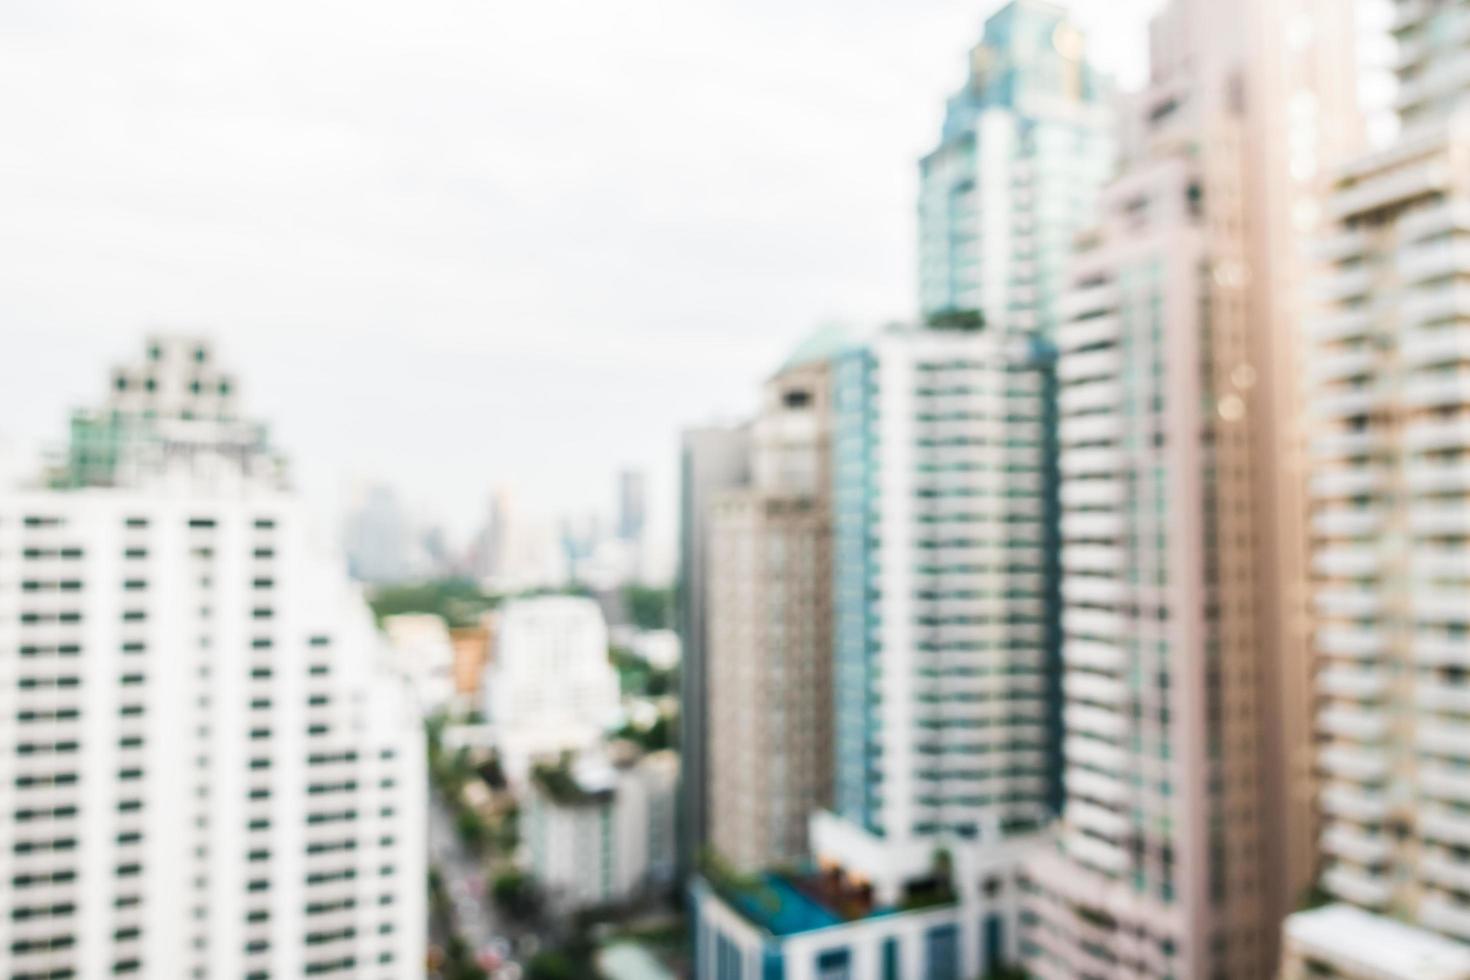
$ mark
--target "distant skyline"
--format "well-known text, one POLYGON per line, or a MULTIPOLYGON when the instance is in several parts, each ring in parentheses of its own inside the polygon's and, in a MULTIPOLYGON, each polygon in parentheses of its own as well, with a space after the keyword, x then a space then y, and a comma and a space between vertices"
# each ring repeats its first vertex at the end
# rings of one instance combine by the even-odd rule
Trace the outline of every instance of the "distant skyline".
MULTIPOLYGON (((458 547, 483 516, 491 487, 506 485, 545 516, 612 510, 617 471, 630 466, 648 471, 650 534, 654 547, 671 547, 678 429, 751 411, 760 381, 809 330, 835 318, 863 326, 913 315, 915 159, 935 142, 946 96, 963 81, 965 56, 996 3, 973 0, 743 0, 584 2, 264 0, 239 13, 173 0, 126 4, 17 0, 0 10, 0 334, 0 442, 28 451, 63 440, 69 408, 98 400, 110 366, 132 353, 146 331, 207 332, 240 378, 245 409, 268 422, 316 508, 337 519, 352 487, 383 482, 448 527, 458 547)), ((1101 66, 1132 88, 1145 74, 1146 20, 1155 0, 1085 0, 1072 4, 1101 66)))

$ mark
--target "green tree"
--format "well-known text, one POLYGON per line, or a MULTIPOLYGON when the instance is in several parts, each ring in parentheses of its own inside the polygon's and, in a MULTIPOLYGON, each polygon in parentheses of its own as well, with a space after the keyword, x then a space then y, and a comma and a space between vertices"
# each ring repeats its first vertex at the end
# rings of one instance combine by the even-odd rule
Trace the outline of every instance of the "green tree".
POLYGON ((640 629, 649 630, 667 629, 672 627, 674 616, 673 590, 669 588, 659 588, 637 585, 629 585, 623 591, 623 600, 632 624, 640 629))

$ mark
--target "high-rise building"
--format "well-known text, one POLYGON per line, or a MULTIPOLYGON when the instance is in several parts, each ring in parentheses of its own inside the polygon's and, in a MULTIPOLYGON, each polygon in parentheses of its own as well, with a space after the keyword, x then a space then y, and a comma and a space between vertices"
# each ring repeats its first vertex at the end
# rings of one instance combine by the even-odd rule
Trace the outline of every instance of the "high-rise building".
POLYGON ((1248 48, 1240 62, 1244 164, 1247 290, 1250 313, 1240 370, 1247 385, 1240 393, 1247 409, 1242 420, 1251 438, 1252 516, 1255 529, 1254 577, 1260 688, 1259 723, 1266 884, 1261 895, 1272 919, 1282 919, 1310 886, 1316 867, 1309 574, 1306 524, 1308 461, 1303 410, 1305 350, 1302 324, 1320 303, 1313 284, 1320 263, 1311 246, 1326 225, 1325 204, 1333 165, 1361 151, 1367 141, 1392 136, 1392 87, 1384 73, 1395 54, 1385 15, 1389 0, 1252 0, 1234 7, 1246 25, 1248 48))
POLYGON ((709 829, 711 847, 728 863, 745 871, 794 862, 807 857, 807 824, 812 811, 830 805, 832 778, 830 443, 830 357, 841 339, 825 334, 830 342, 806 344, 764 387, 761 411, 751 425, 752 485, 724 491, 714 499, 710 516, 706 656, 708 737, 709 829))
POLYGON ((768 872, 752 894, 713 869, 697 892, 696 975, 718 977, 717 960, 781 962, 788 975, 880 976, 885 968, 937 979, 972 976, 1017 959, 1018 864, 1054 807, 1056 598, 1052 585, 1056 546, 1048 531, 1055 506, 1049 418, 1051 353, 1031 333, 972 323, 942 327, 895 326, 833 358, 830 368, 831 401, 834 802, 810 821, 813 868, 768 872))
POLYGON ((0 495, 0 685, 7 693, 0 725, 0 944, 9 976, 186 975, 248 977, 327 975, 421 977, 425 947, 425 783, 423 734, 410 692, 386 666, 388 657, 367 610, 332 552, 321 548, 260 427, 239 415, 234 380, 218 368, 208 344, 182 337, 150 340, 146 359, 115 371, 105 403, 74 418, 68 465, 52 490, 0 495))
POLYGON ((1053 305, 1060 289, 1072 235, 1088 220, 1097 191, 1112 169, 1110 102, 1104 81, 1085 59, 1083 38, 1061 7, 1043 0, 1013 0, 986 21, 982 39, 972 51, 966 85, 948 101, 940 144, 921 161, 919 206, 919 277, 921 313, 926 316, 976 310, 993 322, 1047 334, 1058 319, 1053 305))
POLYGON ((344 549, 350 574, 358 581, 376 584, 400 582, 412 579, 427 570, 427 563, 409 517, 398 496, 390 487, 375 486, 368 489, 361 503, 351 514, 344 530, 344 549))
POLYGON ((684 431, 681 439, 678 622, 682 651, 680 678, 680 765, 679 864, 681 877, 689 873, 708 841, 708 782, 707 767, 708 735, 706 657, 708 634, 706 601, 709 571, 710 506, 714 496, 724 489, 745 484, 749 478, 749 431, 744 427, 711 426, 684 431))
POLYGON ((620 539, 636 544, 641 543, 644 534, 646 519, 646 482, 644 473, 640 470, 628 469, 620 473, 618 479, 618 505, 617 534, 620 539))
POLYGON ((1078 239, 1057 333, 1065 705, 1064 779, 1068 791, 1056 850, 1040 853, 1028 866, 1025 965, 1035 976, 1260 977, 1274 970, 1274 926, 1266 908, 1260 763, 1259 654, 1255 602, 1250 432, 1245 422, 1249 387, 1240 78, 1230 69, 1241 27, 1223 7, 1185 0, 1173 4, 1152 24, 1152 83, 1138 103, 1121 174, 1103 193, 1096 227, 1078 239))
MULTIPOLYGON (((1332 225, 1317 247, 1331 267, 1318 281, 1325 309, 1309 323, 1311 512, 1317 753, 1321 782, 1321 887, 1329 896, 1375 916, 1365 928, 1398 935, 1415 927, 1470 941, 1470 783, 1470 686, 1470 482, 1464 460, 1470 447, 1470 308, 1470 77, 1465 71, 1468 13, 1461 4, 1400 2, 1396 9, 1402 131, 1395 143, 1339 167, 1326 213, 1332 225)), ((1348 936, 1363 917, 1337 907, 1293 915, 1286 929, 1288 975, 1411 976, 1381 958, 1350 965, 1321 945, 1322 935, 1348 936)))

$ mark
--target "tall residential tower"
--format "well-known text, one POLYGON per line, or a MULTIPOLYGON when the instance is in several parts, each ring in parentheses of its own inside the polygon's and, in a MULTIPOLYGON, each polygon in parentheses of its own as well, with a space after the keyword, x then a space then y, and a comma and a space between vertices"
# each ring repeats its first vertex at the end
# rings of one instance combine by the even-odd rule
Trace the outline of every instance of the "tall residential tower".
MULTIPOLYGON (((1470 942, 1470 633, 1470 239, 1470 11, 1461 3, 1400 2, 1396 7, 1402 134, 1392 145, 1338 168, 1320 253, 1333 266, 1318 282, 1325 310, 1310 323, 1311 522, 1314 593, 1318 754, 1322 783, 1322 889, 1357 910, 1337 907, 1294 915, 1287 926, 1287 975, 1409 976, 1384 958, 1344 964, 1345 936, 1365 933, 1413 936, 1415 927, 1470 942)), ((1470 946, 1448 951, 1431 936, 1417 942, 1456 963, 1455 977, 1470 976, 1470 946)))
POLYGON ((0 836, 0 944, 10 977, 177 975, 260 978, 315 975, 390 978, 421 977, 425 950, 425 780, 422 730, 411 694, 386 668, 382 641, 337 556, 320 546, 260 427, 240 416, 234 380, 218 368, 208 344, 180 338, 151 340, 144 360, 116 370, 101 408, 75 416, 68 464, 51 489, 0 496, 0 836))

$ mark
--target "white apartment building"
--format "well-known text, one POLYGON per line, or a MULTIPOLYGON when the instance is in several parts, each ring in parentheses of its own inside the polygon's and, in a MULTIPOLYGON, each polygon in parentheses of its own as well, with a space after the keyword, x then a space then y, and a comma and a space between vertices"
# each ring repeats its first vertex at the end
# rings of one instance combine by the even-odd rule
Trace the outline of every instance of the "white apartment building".
POLYGON ((913 888, 928 888, 937 848, 949 852, 959 912, 955 965, 962 975, 1015 960, 1013 864, 1054 806, 1055 698, 1047 679, 1054 675, 1055 603, 1046 571, 1056 555, 1047 520, 1053 489, 1047 418, 1050 354, 1030 335, 989 326, 951 329, 894 327, 833 362, 834 753, 836 778, 833 811, 813 818, 810 846, 818 863, 867 884, 878 907, 902 906, 913 888))
POLYGON ((118 975, 253 978, 319 976, 405 978, 422 976, 425 947, 425 782, 422 729, 411 696, 391 670, 367 609, 332 553, 317 546, 301 502, 289 489, 259 427, 237 416, 234 379, 219 371, 207 344, 181 337, 150 340, 145 360, 117 371, 103 407, 74 417, 68 466, 53 475, 54 488, 0 495, 0 742, 0 961, 11 980, 118 975))
MULTIPOLYGON (((1470 71, 1470 11, 1463 3, 1400 3, 1396 6, 1402 134, 1392 145, 1339 168, 1327 213, 1335 227, 1318 244, 1329 269, 1318 286, 1326 310, 1309 324, 1312 572, 1314 592, 1318 754, 1323 890, 1342 902, 1390 920, 1382 928, 1421 928, 1470 943, 1470 612, 1470 237, 1470 71)), ((1287 923, 1287 942, 1319 920, 1304 912, 1287 923)), ((1331 976, 1377 975, 1334 961, 1331 976)))
POLYGON ((607 730, 618 722, 620 711, 619 677, 610 662, 607 625, 595 600, 573 596, 546 596, 512 601, 502 607, 495 656, 485 675, 486 716, 508 777, 517 784, 524 781, 535 759, 557 759, 564 751, 579 752, 597 746, 607 730))
POLYGON ((531 873, 555 907, 563 911, 610 905, 660 895, 673 884, 675 865, 675 817, 678 758, 669 750, 613 762, 598 753, 534 768, 530 781, 524 828, 531 873))

